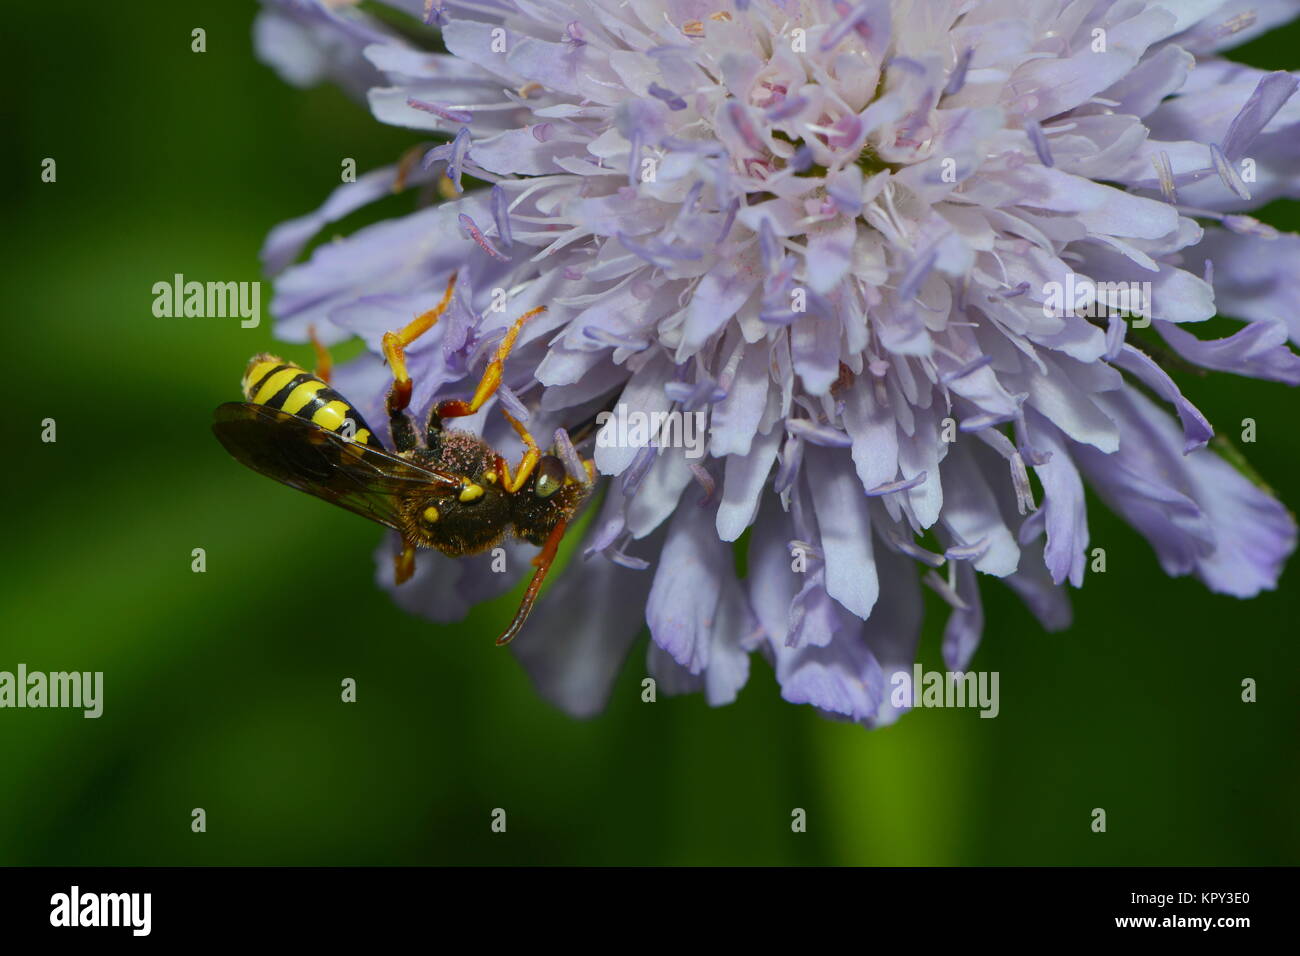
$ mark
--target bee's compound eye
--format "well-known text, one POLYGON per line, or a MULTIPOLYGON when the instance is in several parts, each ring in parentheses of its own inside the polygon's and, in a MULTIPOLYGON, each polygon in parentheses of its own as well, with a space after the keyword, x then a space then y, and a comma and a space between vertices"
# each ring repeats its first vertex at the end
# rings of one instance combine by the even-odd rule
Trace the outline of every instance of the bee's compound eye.
POLYGON ((565 477, 565 467, 563 463, 558 457, 548 455, 541 458, 536 467, 534 486, 534 492, 537 497, 544 499, 551 497, 563 486, 565 477))

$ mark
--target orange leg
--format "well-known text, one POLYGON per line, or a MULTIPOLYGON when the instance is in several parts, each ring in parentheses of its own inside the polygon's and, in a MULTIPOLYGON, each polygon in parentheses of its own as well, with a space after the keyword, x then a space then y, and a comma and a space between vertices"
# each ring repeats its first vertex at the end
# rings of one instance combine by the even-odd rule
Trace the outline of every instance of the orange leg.
MULTIPOLYGON (((541 306, 524 313, 512 325, 501 342, 483 375, 470 401, 453 400, 439 403, 436 413, 440 419, 467 416, 476 413, 493 395, 501 383, 504 363, 527 320, 545 311, 545 307, 541 306)), ((508 466, 502 461, 504 487, 509 492, 515 492, 524 485, 542 455, 534 439, 522 423, 503 411, 504 415, 524 442, 526 449, 524 455, 512 477, 508 466)))
POLYGON ((399 332, 386 332, 383 337, 382 348, 394 379, 387 402, 390 414, 406 409, 410 401, 412 390, 412 383, 406 366, 404 349, 434 326, 450 304, 456 280, 454 272, 449 280, 442 300, 432 309, 419 315, 399 332))
POLYGON ((331 380, 332 368, 332 359, 327 347, 322 344, 317 335, 314 324, 310 324, 308 328, 309 339, 316 355, 316 377, 328 384, 331 380))
POLYGON ((403 540, 403 549, 394 557, 395 585, 401 585, 413 575, 415 568, 415 545, 403 540))
POLYGON ((533 560, 536 569, 514 618, 509 626, 496 642, 498 646, 507 644, 516 637, 524 625, 557 553, 559 544, 566 530, 567 522, 561 519, 557 524, 548 537, 542 550, 533 560))
POLYGON ((525 444, 526 450, 513 476, 507 462, 498 455, 498 466, 501 472, 504 488, 512 493, 522 487, 541 458, 541 452, 534 439, 526 427, 507 412, 501 411, 525 444))

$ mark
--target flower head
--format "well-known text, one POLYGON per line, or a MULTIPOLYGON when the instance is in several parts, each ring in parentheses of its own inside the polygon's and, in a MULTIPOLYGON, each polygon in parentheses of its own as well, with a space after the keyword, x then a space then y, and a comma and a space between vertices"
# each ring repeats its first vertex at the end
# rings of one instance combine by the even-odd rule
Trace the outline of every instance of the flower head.
MULTIPOLYGON (((318 212, 273 231, 263 256, 279 277, 275 305, 283 337, 302 339, 309 324, 365 339, 372 354, 346 370, 355 399, 375 417, 387 382, 376 355, 381 335, 429 306, 454 270, 459 290, 449 315, 410 353, 417 408, 472 387, 494 341, 520 311, 547 304, 507 363, 505 400, 544 436, 617 403, 621 414, 699 412, 707 416, 706 453, 598 439, 594 456, 605 490, 575 566, 555 583, 516 649, 545 695, 574 713, 594 713, 643 622, 650 628, 649 670, 667 691, 702 690, 715 705, 735 698, 756 650, 772 661, 784 698, 871 726, 896 719, 887 677, 913 664, 926 584, 951 605, 942 648, 949 668, 965 669, 983 630, 979 574, 1003 579, 1051 629, 1071 619, 1064 583, 1082 586, 1090 552, 1084 483, 1149 539, 1166 573, 1196 575, 1213 591, 1244 597, 1274 586, 1296 536, 1288 511, 1208 445, 1215 432, 1168 373, 1179 364, 1298 384, 1300 236, 1278 234, 1241 211, 1300 190, 1300 100, 1296 77, 1232 64, 1215 53, 1297 14, 1296 3, 1016 0, 482 0, 392 4, 436 27, 425 47, 347 5, 280 0, 263 12, 262 53, 292 79, 329 74, 365 94, 375 118, 437 137, 410 160, 343 185, 318 212), (291 265, 319 227, 394 189, 434 181, 455 198, 362 230, 291 265), (1242 322, 1227 338, 1203 338, 1194 328, 1220 311, 1242 322), (746 534, 747 574, 737 577, 733 545, 746 534)), ((402 605, 434 618, 457 614, 515 583, 477 560, 424 556, 416 579, 395 592, 402 605)), ((519 445, 491 406, 469 422, 504 451, 519 445)))

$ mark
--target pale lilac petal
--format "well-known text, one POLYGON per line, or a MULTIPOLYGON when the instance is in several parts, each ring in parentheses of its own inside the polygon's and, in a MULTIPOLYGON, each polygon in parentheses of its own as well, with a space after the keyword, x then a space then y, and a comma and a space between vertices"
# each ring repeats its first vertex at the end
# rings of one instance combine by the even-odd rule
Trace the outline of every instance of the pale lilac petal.
POLYGON ((984 624, 984 614, 974 566, 966 562, 955 563, 956 586, 954 592, 963 604, 952 608, 945 625, 942 644, 942 652, 945 665, 953 671, 965 671, 981 640, 984 624))
MULTIPOLYGON (((630 414, 650 414, 669 411, 672 402, 663 391, 670 374, 670 366, 665 362, 651 362, 632 377, 620 397, 620 405, 630 414)), ((619 475, 628 467, 641 449, 635 446, 618 444, 618 421, 612 417, 603 427, 597 438, 597 445, 594 458, 598 471, 608 475, 619 475)))
POLYGON ((689 509, 680 509, 670 523, 665 544, 654 573, 654 579, 646 606, 646 618, 654 641, 678 663, 693 673, 700 673, 709 663, 715 618, 724 581, 734 576, 729 549, 718 539, 711 522, 701 519, 689 509))
POLYGON ((775 645, 784 646, 788 643, 792 606, 805 582, 805 573, 794 571, 794 561, 789 545, 794 533, 790 518, 770 496, 761 510, 749 542, 747 587, 751 605, 768 641, 775 645))
POLYGON ((909 671, 916 658, 924 607, 919 578, 912 563, 899 555, 881 550, 877 555, 876 563, 882 593, 889 596, 889 600, 880 602, 863 626, 863 639, 879 665, 886 680, 886 692, 874 716, 866 722, 868 726, 887 726, 899 718, 906 708, 896 707, 889 693, 889 677, 900 671, 909 671))
POLYGON ((869 502, 848 460, 840 453, 822 447, 809 447, 805 454, 807 466, 816 477, 812 496, 820 532, 820 543, 826 559, 826 591, 848 610, 863 619, 869 617, 879 594, 873 555, 869 502))
POLYGON ((1150 540, 1166 573, 1173 575, 1195 573, 1214 591, 1245 597, 1274 586, 1283 560, 1295 547, 1295 526, 1283 507, 1208 449, 1183 457, 1179 432, 1169 417, 1136 391, 1128 390, 1107 397, 1107 407, 1121 424, 1123 438, 1118 454, 1104 457, 1085 446, 1075 446, 1075 459, 1105 500, 1150 540))
POLYGON ((1233 48, 1247 42, 1276 27, 1300 17, 1300 4, 1295 0, 1227 0, 1212 13, 1176 38, 1178 45, 1197 54, 1233 48))
POLYGON ((945 471, 953 476, 951 480, 945 480, 944 510, 939 521, 956 537, 957 543, 968 545, 981 541, 988 545, 982 556, 973 562, 976 569, 1000 577, 1013 573, 1020 562, 1020 550, 1013 535, 1006 525, 994 496, 982 474, 977 468, 967 442, 958 441, 954 443, 944 464, 945 471))
MULTIPOLYGON (((1184 397, 1174 382, 1164 370, 1143 352, 1131 345, 1124 345, 1114 361, 1118 366, 1130 372, 1164 400, 1173 404, 1184 428, 1184 454, 1203 447, 1214 436, 1213 428, 1201 412, 1184 397)), ((1190 335, 1171 325, 1176 334, 1190 335)))
POLYGON ((766 406, 770 380, 766 351, 760 346, 745 347, 743 356, 722 400, 714 405, 710 423, 710 451, 715 456, 748 454, 766 406))
POLYGON ((766 434, 757 435, 750 453, 746 455, 730 455, 726 457, 722 499, 718 508, 716 524, 719 537, 724 541, 734 541, 751 525, 757 512, 763 490, 767 487, 781 442, 781 435, 774 430, 766 434))
POLYGON ((1300 80, 1285 72, 1277 71, 1261 77, 1257 86, 1230 125, 1222 142, 1223 153, 1230 161, 1243 157, 1252 143, 1300 86, 1300 80))
POLYGON ((1158 332, 1180 356, 1205 368, 1300 386, 1300 356, 1288 346, 1288 330, 1281 321, 1259 321, 1251 323, 1228 337, 1221 339, 1202 340, 1176 326, 1160 323, 1155 324, 1158 332))
POLYGON ((846 398, 844 416, 845 426, 852 440, 852 456, 863 490, 870 491, 892 480, 898 472, 898 439, 894 417, 889 410, 874 398, 867 382, 856 383, 846 398))
MULTIPOLYGON (((553 586, 543 595, 531 616, 526 630, 510 646, 543 697, 573 716, 586 717, 599 713, 606 704, 614 680, 643 624, 642 617, 627 610, 644 606, 653 580, 652 572, 628 570, 598 556, 573 573, 559 575, 553 586), (581 607, 581 614, 574 614, 575 607, 581 607)), ((655 542, 646 542, 645 553, 652 553, 655 542)))
POLYGON ((1020 569, 1003 580, 1021 599, 1045 630, 1052 632, 1064 630, 1071 625, 1073 616, 1070 600, 1065 588, 1053 580, 1042 553, 1042 546, 1036 542, 1025 545, 1025 558, 1020 569))
POLYGON ((394 167, 385 167, 362 174, 356 181, 338 186, 319 209, 308 215, 281 223, 268 234, 261 251, 261 259, 269 274, 279 273, 295 259, 310 240, 327 224, 336 222, 358 209, 388 194, 393 187, 396 171, 394 167))
MULTIPOLYGON (((1027 439, 1034 447, 1051 456, 1044 464, 1035 466, 1034 470, 1043 486, 1043 512, 1047 539, 1043 557, 1054 583, 1059 584, 1068 578, 1075 587, 1082 587, 1089 537, 1084 487, 1076 467, 1071 459, 1066 441, 1057 429, 1032 410, 1027 416, 1027 439)), ((1028 542, 1022 535, 1020 543, 1023 548, 1028 542)))
POLYGON ((1221 314, 1254 322, 1284 322, 1288 327, 1291 340, 1300 344, 1300 269, 1294 265, 1300 261, 1300 234, 1285 233, 1273 239, 1236 235, 1224 229, 1206 229, 1204 238, 1190 253, 1187 268, 1203 271, 1208 263, 1213 263, 1215 295, 1221 314))
POLYGON ((777 677, 783 698, 791 703, 809 704, 830 715, 864 723, 876 719, 889 694, 886 675, 863 638, 860 623, 854 633, 845 635, 825 647, 806 645, 796 649, 781 647, 775 649, 777 677))

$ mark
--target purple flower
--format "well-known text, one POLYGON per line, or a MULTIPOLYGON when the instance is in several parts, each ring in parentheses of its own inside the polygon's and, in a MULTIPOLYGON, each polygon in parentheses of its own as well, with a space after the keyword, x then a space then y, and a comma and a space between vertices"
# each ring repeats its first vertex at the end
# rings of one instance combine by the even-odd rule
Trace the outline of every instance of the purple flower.
MULTIPOLYGON (((1213 591, 1245 598, 1274 585, 1297 536, 1289 512, 1209 445, 1215 431, 1168 374, 1175 363, 1299 384, 1300 235, 1280 235, 1241 213, 1273 199, 1300 197, 1300 104, 1296 77, 1233 64, 1216 53, 1296 15, 1297 3, 1196 0, 933 4, 830 0, 574 0, 550 4, 391 2, 439 27, 446 53, 429 52, 351 7, 281 0, 262 13, 259 50, 293 81, 328 75, 365 94, 377 120, 444 137, 419 174, 453 180, 466 190, 447 202, 363 229, 291 266, 314 231, 404 181, 395 166, 341 187, 319 212, 272 232, 263 258, 279 275, 274 307, 284 339, 303 341, 309 322, 339 339, 359 334, 373 353, 343 371, 352 397, 375 418, 387 383, 378 339, 433 303, 453 271, 461 278, 450 314, 410 351, 416 410, 473 386, 496 336, 520 312, 545 303, 550 311, 526 328, 506 367, 509 408, 527 407, 532 433, 548 436, 616 402, 624 414, 704 413, 708 425, 698 459, 683 442, 620 443, 607 422, 593 452, 604 488, 579 559, 553 584, 515 648, 544 696, 576 715, 599 711, 632 640, 649 624, 649 671, 664 691, 702 691, 714 705, 736 698, 756 650, 771 662, 786 699, 873 727, 896 719, 888 675, 914 662, 925 585, 951 605, 942 651, 950 669, 966 669, 983 629, 979 574, 1004 579, 1049 629, 1070 623, 1066 582, 1081 587, 1091 560, 1084 482, 1148 539, 1167 574, 1195 574, 1213 591), (1195 326, 1222 311, 1242 324, 1227 338, 1206 338, 1195 326), (732 548, 747 533, 747 576, 737 578, 732 548)), ((489 559, 422 554, 417 578, 394 593, 404 608, 441 620, 507 590, 517 578, 490 572, 489 559)), ((521 446, 491 405, 467 422, 510 456, 521 446)), ((388 545, 379 557, 379 582, 390 589, 388 545)), ((509 560, 522 574, 529 548, 509 560)))

